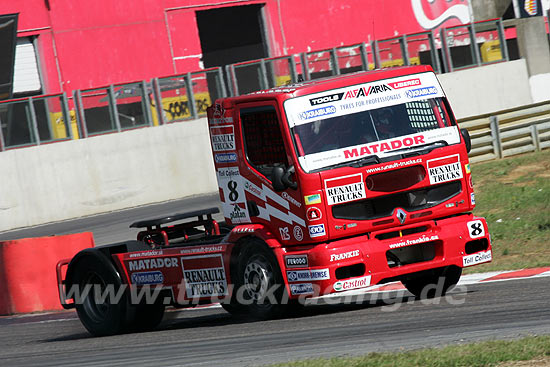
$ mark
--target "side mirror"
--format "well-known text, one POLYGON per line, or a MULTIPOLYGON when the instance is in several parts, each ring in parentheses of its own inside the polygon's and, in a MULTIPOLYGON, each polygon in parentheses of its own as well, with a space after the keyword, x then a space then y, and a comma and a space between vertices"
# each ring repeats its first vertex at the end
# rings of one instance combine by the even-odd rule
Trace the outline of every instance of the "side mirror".
POLYGON ((298 186, 297 183, 292 181, 290 177, 295 171, 294 166, 289 167, 288 169, 279 166, 273 168, 272 175, 272 181, 273 187, 276 192, 280 192, 286 190, 284 189, 290 188, 296 190, 298 186))
POLYGON ((467 129, 460 129, 460 132, 465 142, 467 152, 468 154, 471 150, 471 138, 467 129))

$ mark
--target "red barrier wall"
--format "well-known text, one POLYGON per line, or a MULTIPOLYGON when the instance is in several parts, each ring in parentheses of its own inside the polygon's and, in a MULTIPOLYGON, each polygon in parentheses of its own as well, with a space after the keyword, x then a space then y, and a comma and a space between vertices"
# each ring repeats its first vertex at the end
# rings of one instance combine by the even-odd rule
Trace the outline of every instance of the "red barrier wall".
POLYGON ((62 309, 59 299, 56 275, 56 265, 59 260, 66 258, 71 258, 80 250, 94 246, 93 235, 90 231, 76 234, 24 239, 0 242, 0 315, 62 309))

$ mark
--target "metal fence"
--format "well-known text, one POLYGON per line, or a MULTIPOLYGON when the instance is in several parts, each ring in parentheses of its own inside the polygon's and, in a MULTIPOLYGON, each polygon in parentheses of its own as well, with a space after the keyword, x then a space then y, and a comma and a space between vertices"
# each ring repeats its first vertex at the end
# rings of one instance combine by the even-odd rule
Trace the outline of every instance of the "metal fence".
POLYGON ((231 96, 238 95, 291 83, 301 80, 310 80, 357 71, 365 71, 377 68, 424 64, 429 65, 438 73, 450 72, 466 68, 477 67, 492 63, 510 61, 507 38, 515 38, 515 26, 505 27, 501 19, 492 19, 464 25, 442 28, 437 36, 431 31, 410 34, 364 43, 341 46, 329 49, 312 51, 294 55, 245 61, 226 66, 226 76, 231 96))
MULTIPOLYGON (((441 29, 438 38, 430 31, 396 37, 292 55, 254 60, 227 65, 224 70, 218 67, 188 73, 76 91, 68 98, 65 93, 24 98, 0 102, 0 151, 9 149, 80 138, 138 128, 194 119, 206 115, 206 108, 217 98, 232 96, 322 77, 378 68, 406 65, 429 64, 439 73, 510 60, 506 39, 515 38, 515 29, 505 27, 500 19, 495 19, 441 29)), ((548 118, 548 104, 528 106, 523 119, 523 108, 502 112, 492 117, 488 115, 460 121, 462 125, 471 129, 474 146, 471 154, 473 161, 497 158, 526 151, 547 148, 549 143, 548 118), (533 115, 530 109, 538 112, 533 115)))
POLYGON ((138 81, 83 90, 76 90, 70 98, 64 93, 8 100, 0 102, 0 151, 73 139, 85 138, 97 135, 200 118, 206 115, 206 109, 215 99, 227 96, 222 69, 218 67, 179 75, 155 78, 150 81, 138 81))
POLYGON ((468 130, 472 139, 472 149, 469 155, 472 162, 476 162, 501 158, 517 154, 535 151, 550 148, 550 102, 544 102, 526 106, 459 120, 459 125, 468 130))

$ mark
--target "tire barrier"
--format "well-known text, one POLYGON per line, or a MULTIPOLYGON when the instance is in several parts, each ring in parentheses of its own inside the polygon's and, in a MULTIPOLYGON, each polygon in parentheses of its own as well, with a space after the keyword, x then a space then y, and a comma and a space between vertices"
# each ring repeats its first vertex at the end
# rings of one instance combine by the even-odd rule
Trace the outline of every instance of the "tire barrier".
POLYGON ((93 235, 90 231, 70 235, 30 238, 0 242, 0 315, 56 310, 63 309, 60 304, 57 287, 56 266, 59 260, 66 258, 71 258, 80 250, 94 246, 93 235))

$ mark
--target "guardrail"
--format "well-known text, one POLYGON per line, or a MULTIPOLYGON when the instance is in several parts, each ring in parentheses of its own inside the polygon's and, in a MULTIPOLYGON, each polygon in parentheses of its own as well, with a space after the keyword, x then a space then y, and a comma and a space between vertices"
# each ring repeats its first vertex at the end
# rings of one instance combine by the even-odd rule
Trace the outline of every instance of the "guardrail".
POLYGON ((502 158, 513 155, 550 148, 550 101, 548 101, 517 108, 505 110, 494 113, 458 120, 460 126, 468 130, 472 139, 472 149, 469 155, 471 162, 476 162, 502 158))

